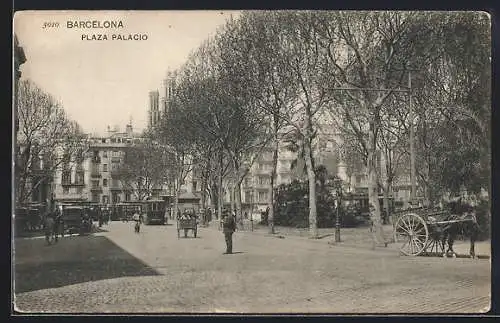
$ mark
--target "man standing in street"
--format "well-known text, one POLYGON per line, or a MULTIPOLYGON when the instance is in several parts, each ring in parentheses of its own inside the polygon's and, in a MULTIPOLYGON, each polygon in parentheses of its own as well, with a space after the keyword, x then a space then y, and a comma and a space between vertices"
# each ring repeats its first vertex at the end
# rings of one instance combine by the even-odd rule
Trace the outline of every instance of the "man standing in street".
POLYGON ((225 254, 232 254, 232 236, 236 228, 236 222, 234 218, 227 210, 223 210, 222 214, 223 218, 223 231, 225 238, 226 246, 226 250, 225 254))

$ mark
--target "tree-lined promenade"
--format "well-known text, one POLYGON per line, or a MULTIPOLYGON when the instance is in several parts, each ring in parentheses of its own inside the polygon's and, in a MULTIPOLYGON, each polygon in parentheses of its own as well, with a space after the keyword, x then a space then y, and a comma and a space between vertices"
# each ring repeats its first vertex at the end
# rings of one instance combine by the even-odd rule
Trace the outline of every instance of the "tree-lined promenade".
MULTIPOLYGON (((489 138, 491 65, 489 17, 483 13, 399 12, 349 12, 283 11, 279 12, 245 12, 237 19, 231 19, 192 53, 184 65, 174 73, 174 89, 168 112, 151 134, 156 140, 166 145, 174 158, 169 159, 170 176, 179 188, 183 181, 187 170, 195 164, 202 172, 203 204, 208 193, 220 214, 223 198, 223 180, 230 182, 232 207, 241 218, 241 185, 252 164, 264 147, 273 147, 273 165, 270 187, 274 193, 278 155, 278 146, 292 137, 305 163, 308 182, 309 225, 311 237, 318 236, 317 229, 315 143, 320 118, 329 120, 332 128, 344 138, 341 149, 346 161, 362 163, 366 171, 374 243, 384 245, 380 206, 378 199, 379 186, 388 196, 398 176, 410 169, 410 146, 415 151, 415 175, 427 203, 436 203, 446 194, 457 194, 464 188, 470 193, 489 192, 490 152, 489 138), (379 153, 386 159, 385 176, 381 175, 378 160, 379 153)), ((272 233, 274 194, 269 195, 269 226, 272 233)))

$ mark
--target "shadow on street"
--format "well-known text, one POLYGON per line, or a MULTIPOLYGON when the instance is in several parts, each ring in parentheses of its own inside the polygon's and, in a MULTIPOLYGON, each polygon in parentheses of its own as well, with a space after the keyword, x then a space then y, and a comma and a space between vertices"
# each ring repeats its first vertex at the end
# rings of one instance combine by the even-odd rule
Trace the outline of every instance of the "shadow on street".
POLYGON ((20 293, 42 289, 62 287, 68 285, 127 276, 152 276, 160 274, 152 268, 121 248, 106 237, 89 235, 87 236, 73 236, 60 239, 58 243, 50 246, 46 245, 44 239, 15 239, 15 292, 20 293))

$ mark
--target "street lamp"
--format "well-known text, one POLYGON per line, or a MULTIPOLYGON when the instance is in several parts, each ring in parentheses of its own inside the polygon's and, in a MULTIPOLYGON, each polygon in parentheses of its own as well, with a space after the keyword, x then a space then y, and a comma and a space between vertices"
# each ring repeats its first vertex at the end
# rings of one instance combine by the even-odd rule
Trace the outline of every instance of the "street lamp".
POLYGON ((334 186, 335 190, 336 204, 336 211, 335 232, 335 242, 341 242, 340 235, 340 210, 342 195, 342 181, 340 178, 336 177, 333 181, 334 186))

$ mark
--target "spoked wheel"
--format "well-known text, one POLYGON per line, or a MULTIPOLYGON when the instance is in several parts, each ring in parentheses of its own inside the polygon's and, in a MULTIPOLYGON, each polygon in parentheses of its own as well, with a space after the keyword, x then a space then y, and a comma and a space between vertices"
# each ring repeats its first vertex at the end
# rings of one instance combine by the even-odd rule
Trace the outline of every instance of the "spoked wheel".
POLYGON ((438 239, 434 239, 432 236, 428 241, 426 248, 427 251, 431 253, 442 254, 444 253, 445 247, 442 242, 438 239))
POLYGON ((419 215, 412 213, 408 213, 399 217, 395 225, 394 234, 394 239, 396 243, 402 243, 400 250, 404 255, 413 256, 417 256, 425 250, 428 244, 429 234, 427 226, 424 220, 419 215))

